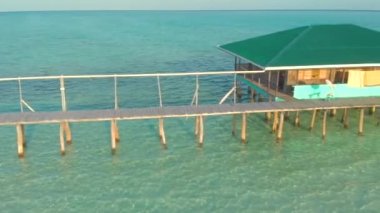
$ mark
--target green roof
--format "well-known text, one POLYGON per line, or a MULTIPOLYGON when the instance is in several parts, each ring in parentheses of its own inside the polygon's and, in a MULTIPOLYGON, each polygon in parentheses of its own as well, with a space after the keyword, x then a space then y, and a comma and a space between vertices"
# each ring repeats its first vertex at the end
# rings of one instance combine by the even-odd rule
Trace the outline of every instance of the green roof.
POLYGON ((317 25, 301 27, 252 38, 219 46, 222 50, 251 62, 264 69, 286 68, 290 69, 300 67, 311 67, 348 66, 352 67, 361 66, 380 66, 380 32, 354 25, 347 25, 317 25))

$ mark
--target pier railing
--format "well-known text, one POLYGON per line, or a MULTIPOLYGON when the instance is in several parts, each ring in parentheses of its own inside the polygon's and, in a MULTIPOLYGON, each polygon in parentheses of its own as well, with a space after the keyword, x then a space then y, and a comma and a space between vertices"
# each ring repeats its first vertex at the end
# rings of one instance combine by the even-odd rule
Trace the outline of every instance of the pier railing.
POLYGON ((43 76, 29 77, 0 78, 0 82, 17 82, 18 86, 18 96, 20 112, 23 112, 27 109, 33 112, 37 111, 24 98, 23 83, 27 81, 57 80, 57 87, 59 89, 62 111, 66 111, 68 110, 66 93, 65 80, 74 79, 113 79, 113 99, 115 109, 119 108, 119 94, 118 86, 119 80, 129 78, 129 79, 148 78, 156 78, 157 89, 157 93, 159 101, 159 106, 163 108, 162 85, 161 78, 166 77, 195 77, 195 87, 191 103, 191 105, 199 105, 200 81, 199 77, 204 76, 224 76, 233 75, 232 87, 224 96, 219 99, 219 104, 223 104, 227 99, 233 95, 233 102, 236 103, 237 83, 237 75, 242 75, 258 73, 262 73, 266 71, 256 70, 258 71, 223 71, 201 72, 192 72, 170 73, 156 73, 134 74, 120 74, 76 75, 43 76))
MULTIPOLYGON (((342 120, 344 127, 348 127, 348 111, 354 109, 359 109, 359 118, 358 133, 362 136, 364 129, 365 108, 371 108, 372 114, 380 105, 380 99, 375 97, 347 99, 294 101, 276 102, 264 102, 253 104, 237 104, 237 82, 239 75, 244 75, 265 72, 263 71, 226 71, 218 72, 169 73, 139 74, 79 75, 6 78, 0 78, 0 82, 18 83, 18 96, 21 113, 0 113, 0 125, 15 125, 17 134, 17 150, 19 157, 24 157, 25 139, 25 125, 34 124, 59 124, 59 140, 61 153, 65 154, 65 144, 70 144, 72 139, 70 123, 77 122, 90 122, 105 121, 110 122, 111 150, 115 153, 119 139, 118 120, 158 119, 158 129, 160 141, 165 148, 167 144, 164 128, 164 119, 171 118, 181 118, 195 117, 195 123, 194 133, 200 146, 204 140, 204 116, 232 115, 232 134, 236 132, 237 115, 241 114, 241 141, 246 144, 247 136, 247 115, 255 113, 266 113, 267 122, 272 120, 272 132, 276 134, 277 141, 282 140, 285 114, 295 112, 294 126, 300 126, 300 111, 311 111, 310 130, 314 127, 319 112, 323 112, 322 129, 322 138, 326 138, 327 128, 327 115, 328 111, 335 115, 338 109, 344 110, 342 120), (70 87, 68 79, 109 79, 107 86, 109 95, 107 101, 114 101, 114 107, 108 107, 107 109, 97 110, 93 108, 81 111, 69 110, 67 104, 65 81, 70 87), (153 91, 158 97, 158 104, 150 108, 146 106, 133 108, 119 107, 119 91, 118 82, 126 78, 134 79, 139 78, 150 78, 156 84, 142 89, 147 90, 155 86, 153 91), (192 77, 195 81, 195 87, 191 102, 181 106, 170 106, 164 105, 162 90, 162 77, 192 77), (215 78, 228 75, 232 78, 232 88, 222 97, 224 90, 218 98, 218 102, 213 104, 199 103, 200 85, 200 76, 210 76, 215 78), (47 90, 55 94, 54 98, 60 99, 55 107, 62 107, 52 112, 40 111, 36 112, 31 105, 24 98, 24 93, 30 92, 29 90, 45 91, 47 90), (23 88, 23 82, 28 81, 42 81, 51 79, 53 83, 23 88), (233 95, 233 104, 222 104, 233 95), (31 111, 23 113, 25 107, 31 111)), ((3 87, 0 90, 4 96, 12 97, 12 101, 16 101, 13 88, 3 87)), ((91 87, 97 93, 103 89, 103 84, 99 89, 95 82, 90 83, 96 87, 91 87)), ((89 100, 85 98, 85 92, 84 96, 80 95, 79 100, 85 102, 89 100)), ((170 89, 183 86, 174 80, 175 86, 170 89)), ((81 92, 85 86, 80 84, 81 92)), ((191 96, 192 90, 186 95, 191 96)))

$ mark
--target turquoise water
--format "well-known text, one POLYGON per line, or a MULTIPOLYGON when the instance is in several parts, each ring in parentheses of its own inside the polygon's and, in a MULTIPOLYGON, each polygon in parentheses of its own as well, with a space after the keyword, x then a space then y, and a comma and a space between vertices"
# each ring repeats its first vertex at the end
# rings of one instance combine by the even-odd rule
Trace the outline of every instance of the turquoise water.
MULTIPOLYGON (((15 127, 0 127, 0 206, 1 212, 94 212, 124 211, 129 212, 250 212, 258 211, 301 212, 377 212, 380 207, 380 147, 375 116, 366 115, 365 136, 357 136, 358 112, 352 110, 349 129, 344 129, 339 121, 341 112, 335 117, 329 119, 327 140, 321 140, 321 117, 317 121, 316 127, 311 133, 307 130, 310 114, 302 113, 300 129, 291 124, 294 115, 286 122, 283 143, 277 143, 262 115, 250 115, 248 119, 248 145, 241 145, 239 138, 231 136, 231 116, 207 117, 205 121, 205 143, 202 149, 197 147, 193 132, 194 118, 164 120, 169 149, 163 150, 159 143, 156 120, 138 121, 124 121, 119 123, 121 142, 115 156, 110 155, 109 124, 105 122, 72 124, 73 144, 67 147, 67 156, 61 157, 59 153, 58 125, 30 125, 26 127, 27 141, 26 159, 17 159, 15 127)), ((222 11, 218 12, 44 12, 0 13, 0 77, 75 74, 140 73, 227 70, 233 69, 233 58, 216 49, 216 45, 301 25, 333 23, 352 23, 380 30, 380 12, 326 12, 222 11)), ((113 79, 103 80, 71 80, 66 83, 70 110, 113 108, 113 79)), ((120 106, 125 107, 157 106, 156 79, 122 79, 119 83, 120 106)), ((24 98, 38 111, 60 110, 59 88, 56 81, 23 82, 24 98)), ((194 78, 162 78, 164 105, 181 105, 190 103, 194 89, 194 78)), ((214 78, 208 77, 201 78, 201 103, 216 103, 230 89, 232 76, 214 78)), ((1 98, 0 105, 1 112, 19 111, 17 83, 0 83, 1 98)))

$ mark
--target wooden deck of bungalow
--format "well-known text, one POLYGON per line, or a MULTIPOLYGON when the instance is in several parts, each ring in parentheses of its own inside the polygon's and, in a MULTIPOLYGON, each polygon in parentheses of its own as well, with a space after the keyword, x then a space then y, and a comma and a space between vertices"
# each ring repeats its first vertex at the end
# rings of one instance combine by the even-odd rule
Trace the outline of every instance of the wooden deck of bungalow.
MULTIPOLYGON (((116 151, 117 143, 120 139, 117 125, 117 121, 126 120, 157 119, 158 123, 159 135, 161 139, 161 143, 166 147, 166 140, 164 126, 164 118, 195 117, 195 134, 200 144, 203 144, 204 138, 204 116, 233 115, 234 120, 237 114, 242 116, 241 134, 241 138, 244 144, 246 142, 247 124, 247 114, 266 113, 274 114, 273 119, 272 129, 276 134, 276 138, 280 141, 283 136, 284 118, 286 112, 297 112, 296 120, 300 111, 310 111, 312 114, 310 124, 310 128, 314 127, 317 110, 323 111, 322 137, 326 137, 327 129, 327 111, 340 109, 344 110, 343 117, 343 124, 348 125, 348 111, 351 109, 358 109, 360 116, 358 126, 358 130, 359 134, 363 134, 364 128, 364 109, 370 109, 375 110, 380 104, 380 98, 378 97, 320 100, 312 100, 302 101, 296 100, 280 102, 268 102, 223 104, 223 100, 219 104, 207 105, 200 105, 198 102, 199 88, 198 75, 222 75, 231 74, 235 75, 235 82, 233 88, 235 92, 234 98, 236 98, 236 75, 240 72, 251 73, 255 71, 230 71, 232 72, 198 73, 154 74, 147 74, 148 77, 157 77, 158 91, 160 102, 159 106, 147 108, 118 108, 117 88, 115 85, 115 108, 102 110, 89 110, 71 111, 67 110, 64 82, 64 79, 71 78, 86 78, 82 76, 33 77, 24 79, 16 78, 20 83, 21 80, 58 79, 60 83, 61 98, 62 104, 62 111, 50 112, 24 112, 23 105, 30 107, 22 98, 22 91, 20 91, 20 100, 21 112, 4 113, 0 114, 0 125, 12 125, 16 126, 17 134, 17 145, 19 158, 24 156, 25 138, 24 126, 30 124, 60 124, 59 136, 60 148, 61 153, 65 154, 65 143, 71 143, 72 139, 70 127, 69 123, 76 122, 85 122, 110 121, 111 146, 112 152, 116 151), (191 105, 185 106, 163 106, 159 79, 160 75, 165 76, 187 76, 191 75, 197 78, 196 88, 191 105)), ((112 75, 105 76, 90 76, 93 78, 114 78, 117 85, 117 78, 126 77, 130 77, 131 75, 120 76, 112 75)), ((0 79, 0 81, 10 81, 16 79, 0 79)), ((137 75, 131 77, 145 77, 147 76, 137 75)), ((229 92, 222 100, 233 93, 229 92)))

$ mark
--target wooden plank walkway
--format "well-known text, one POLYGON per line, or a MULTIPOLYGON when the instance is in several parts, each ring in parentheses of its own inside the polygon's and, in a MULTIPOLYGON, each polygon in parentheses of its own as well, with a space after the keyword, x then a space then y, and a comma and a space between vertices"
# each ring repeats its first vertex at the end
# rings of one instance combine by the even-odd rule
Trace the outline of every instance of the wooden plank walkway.
POLYGON ((141 108, 137 108, 110 110, 87 110, 79 111, 57 112, 29 112, 7 113, 0 114, 0 125, 35 124, 47 123, 74 122, 104 121, 117 120, 155 119, 163 118, 184 117, 206 116, 213 115, 224 115, 248 113, 278 112, 293 111, 303 111, 323 109, 363 108, 376 107, 380 107, 380 98, 369 97, 371 98, 356 98, 329 100, 309 100, 282 102, 265 102, 245 104, 238 104, 232 105, 228 104, 218 105, 184 106, 141 108))

